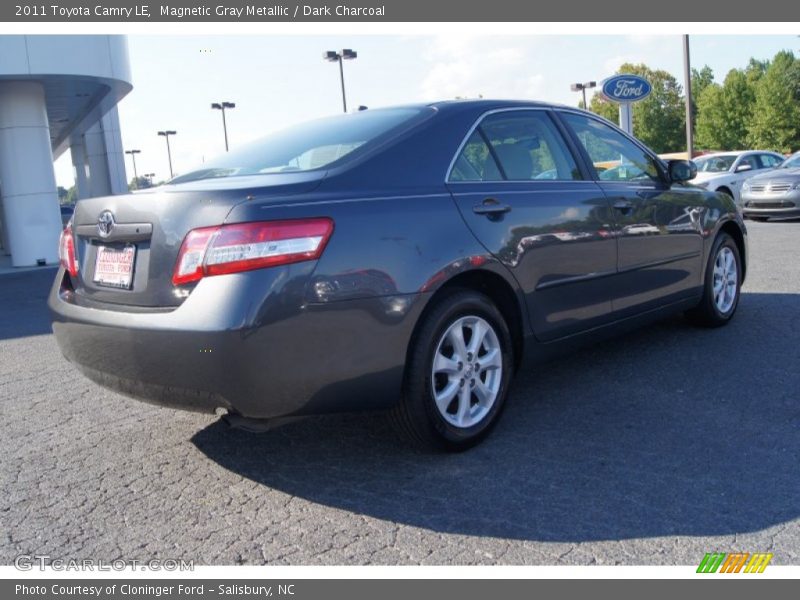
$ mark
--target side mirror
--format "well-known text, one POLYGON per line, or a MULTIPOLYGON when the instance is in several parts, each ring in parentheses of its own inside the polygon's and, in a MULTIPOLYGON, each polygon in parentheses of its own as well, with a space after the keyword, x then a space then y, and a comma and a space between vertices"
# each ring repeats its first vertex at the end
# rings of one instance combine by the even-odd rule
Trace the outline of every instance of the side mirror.
POLYGON ((752 165, 748 164, 745 163, 738 166, 735 170, 735 172, 742 172, 752 170, 752 165))
POLYGON ((668 169, 670 180, 673 182, 682 183, 693 179, 697 174, 697 168, 694 162, 689 160, 670 160, 668 163, 668 169))

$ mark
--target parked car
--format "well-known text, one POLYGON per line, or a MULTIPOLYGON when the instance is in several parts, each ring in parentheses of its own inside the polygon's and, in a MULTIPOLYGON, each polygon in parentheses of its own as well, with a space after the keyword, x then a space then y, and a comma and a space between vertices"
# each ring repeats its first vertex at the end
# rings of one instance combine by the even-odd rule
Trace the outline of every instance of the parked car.
POLYGON ((67 224, 72 217, 74 210, 74 204, 60 204, 60 210, 61 218, 63 227, 66 227, 67 224))
POLYGON ((745 217, 755 220, 766 220, 770 218, 795 218, 800 217, 800 151, 787 158, 777 169, 756 176, 746 181, 742 189, 742 210, 745 217))
POLYGON ((759 173, 773 169, 783 162, 784 158, 781 154, 769 151, 737 151, 733 152, 723 152, 704 155, 694 160, 698 170, 697 175, 691 182, 703 188, 728 194, 739 204, 741 200, 741 187, 745 180, 759 173))
POLYGON ((212 412, 220 408, 229 423, 255 429, 282 417, 366 409, 389 409, 400 432, 425 447, 459 451, 481 440, 498 420, 517 369, 617 331, 679 311, 703 326, 723 326, 734 316, 746 267, 746 229, 730 197, 688 185, 695 167, 687 161, 664 162, 634 138, 592 113, 543 103, 475 100, 368 110, 299 125, 222 156, 158 188, 129 195, 81 200, 61 240, 61 264, 49 298, 55 336, 63 354, 91 379, 114 390, 161 405, 212 412), (610 181, 600 178, 594 164, 621 159, 629 168, 610 181), (667 228, 689 210, 696 211, 688 229, 670 232, 667 228), (536 179, 550 168, 557 170, 553 179, 536 179))

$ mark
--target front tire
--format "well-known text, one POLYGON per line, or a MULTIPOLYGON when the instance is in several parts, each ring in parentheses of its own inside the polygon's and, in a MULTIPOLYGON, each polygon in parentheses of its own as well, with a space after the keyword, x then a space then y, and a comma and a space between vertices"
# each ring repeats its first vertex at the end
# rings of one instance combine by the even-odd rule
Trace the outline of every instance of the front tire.
POLYGON ((398 432, 415 445, 426 450, 463 451, 480 442, 496 423, 504 406, 512 376, 514 362, 510 332, 503 316, 487 296, 471 290, 454 290, 438 300, 424 318, 410 348, 401 402, 392 410, 392 419, 398 432))
POLYGON ((698 325, 708 327, 717 327, 727 324, 733 317, 738 306, 742 279, 742 266, 738 247, 731 236, 724 232, 719 234, 715 241, 710 254, 705 277, 703 296, 697 307, 686 312, 687 319, 698 325))

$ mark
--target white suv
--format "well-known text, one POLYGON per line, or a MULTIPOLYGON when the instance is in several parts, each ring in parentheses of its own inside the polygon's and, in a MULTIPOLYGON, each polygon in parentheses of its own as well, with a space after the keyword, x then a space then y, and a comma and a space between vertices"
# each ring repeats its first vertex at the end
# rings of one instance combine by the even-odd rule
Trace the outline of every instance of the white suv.
POLYGON ((694 160, 698 170, 697 175, 690 183, 709 190, 723 192, 732 196, 738 205, 741 201, 740 190, 745 180, 757 174, 776 168, 784 159, 783 155, 770 151, 732 151, 704 155, 694 160))

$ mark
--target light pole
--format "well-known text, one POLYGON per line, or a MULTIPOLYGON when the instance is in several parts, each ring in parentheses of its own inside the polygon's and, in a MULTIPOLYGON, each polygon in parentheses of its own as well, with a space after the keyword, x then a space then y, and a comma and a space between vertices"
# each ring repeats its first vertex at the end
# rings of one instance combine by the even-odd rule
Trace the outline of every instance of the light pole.
POLYGON ((693 156, 693 125, 692 102, 691 70, 690 65, 690 57, 689 36, 684 34, 683 39, 684 69, 685 85, 686 92, 685 97, 686 125, 687 160, 692 160, 693 156))
POLYGON ((136 166, 135 155, 141 152, 140 150, 136 149, 126 150, 125 153, 131 155, 133 165, 134 175, 134 181, 135 189, 138 189, 139 186, 138 177, 136 166))
POLYGON ((582 92, 583 101, 584 109, 589 110, 588 103, 587 105, 586 89, 596 88, 596 81, 588 81, 590 82, 578 83, 573 83, 570 87, 571 91, 577 92, 578 91, 582 92))
POLYGON ((347 110, 345 87, 343 71, 343 60, 352 60, 357 58, 357 53, 351 49, 343 49, 339 52, 335 51, 326 51, 323 55, 324 60, 331 62, 338 62, 339 66, 343 106, 343 110, 346 114, 347 110))
POLYGON ((210 108, 220 110, 222 114, 223 127, 224 131, 225 147, 227 153, 229 148, 228 144, 228 140, 226 123, 225 110, 235 108, 235 103, 225 101, 220 103, 212 103, 210 108))
POLYGON ((171 130, 166 130, 162 131, 158 131, 158 135, 165 137, 168 156, 170 175, 170 179, 174 178, 173 177, 173 171, 171 158, 171 154, 169 142, 169 136, 176 134, 178 132, 171 130))

